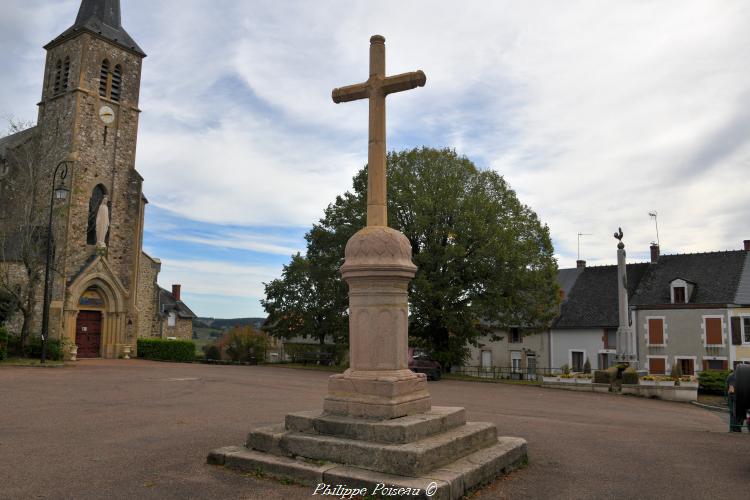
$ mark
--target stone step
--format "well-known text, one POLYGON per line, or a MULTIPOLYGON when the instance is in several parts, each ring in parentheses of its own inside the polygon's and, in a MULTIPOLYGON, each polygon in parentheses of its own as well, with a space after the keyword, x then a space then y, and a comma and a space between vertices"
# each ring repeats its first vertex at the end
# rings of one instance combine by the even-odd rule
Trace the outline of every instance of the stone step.
POLYGON ((490 445, 421 475, 412 477, 383 473, 335 463, 319 463, 279 456, 235 446, 213 450, 208 457, 208 463, 225 466, 232 469, 248 472, 261 472, 270 476, 289 479, 311 486, 310 494, 322 485, 342 485, 347 488, 367 488, 364 497, 380 495, 385 498, 403 497, 439 500, 457 500, 472 489, 491 481, 501 474, 508 473, 526 461, 527 449, 525 440, 518 438, 500 437, 490 445), (421 490, 416 494, 390 495, 399 488, 411 488, 411 492, 421 490), (379 484, 391 489, 391 491, 377 490, 379 484))
POLYGON ((489 446, 497 440, 497 432, 494 424, 481 422, 469 422, 462 426, 409 443, 399 444, 389 444, 369 442, 332 436, 287 432, 281 435, 278 444, 279 449, 288 456, 339 463, 380 472, 412 476, 416 476, 456 460, 481 448, 489 446))
POLYGON ((286 430, 311 434, 319 434, 379 443, 409 443, 450 430, 465 424, 465 409, 458 407, 433 407, 429 412, 387 420, 377 421, 368 420, 345 416, 329 415, 319 411, 291 413, 286 416, 286 430))

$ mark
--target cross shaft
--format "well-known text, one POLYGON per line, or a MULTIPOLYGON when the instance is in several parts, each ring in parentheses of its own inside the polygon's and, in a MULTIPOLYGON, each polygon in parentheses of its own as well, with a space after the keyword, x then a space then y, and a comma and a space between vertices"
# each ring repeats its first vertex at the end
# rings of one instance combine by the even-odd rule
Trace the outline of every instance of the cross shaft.
POLYGON ((386 112, 385 99, 388 94, 405 91, 424 86, 426 82, 426 76, 422 70, 385 77, 385 38, 379 35, 373 35, 370 40, 370 76, 366 82, 334 89, 332 93, 333 102, 338 103, 369 98, 369 120, 367 226, 387 226, 386 144, 386 112))

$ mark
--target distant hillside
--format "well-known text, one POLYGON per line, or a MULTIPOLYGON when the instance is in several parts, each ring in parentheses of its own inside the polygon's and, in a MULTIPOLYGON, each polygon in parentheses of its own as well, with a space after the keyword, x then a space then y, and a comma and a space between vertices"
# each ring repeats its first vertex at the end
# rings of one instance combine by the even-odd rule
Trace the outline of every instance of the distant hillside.
POLYGON ((194 329, 195 328, 228 329, 237 326, 244 326, 249 325, 255 328, 260 328, 265 320, 265 318, 238 318, 230 319, 208 318, 196 318, 193 322, 194 329))

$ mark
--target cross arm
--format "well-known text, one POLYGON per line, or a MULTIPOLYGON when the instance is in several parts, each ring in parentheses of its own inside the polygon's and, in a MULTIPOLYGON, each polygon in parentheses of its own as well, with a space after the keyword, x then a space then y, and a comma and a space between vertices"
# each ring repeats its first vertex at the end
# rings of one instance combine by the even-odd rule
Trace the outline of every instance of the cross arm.
POLYGON ((368 90, 368 83, 360 83, 353 85, 337 88, 332 91, 332 98, 335 103, 347 102, 367 98, 369 97, 368 90))
POLYGON ((424 86, 426 82, 426 76, 424 72, 420 70, 419 71, 400 74, 385 78, 383 82, 383 91, 385 95, 408 90, 424 86))

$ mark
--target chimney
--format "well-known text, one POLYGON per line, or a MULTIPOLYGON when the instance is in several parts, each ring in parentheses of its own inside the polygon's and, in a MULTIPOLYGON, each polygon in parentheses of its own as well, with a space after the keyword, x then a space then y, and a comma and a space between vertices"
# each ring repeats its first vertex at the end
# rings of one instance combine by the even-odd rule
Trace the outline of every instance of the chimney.
POLYGON ((750 251, 750 240, 744 240, 744 250, 746 251, 750 251))
POLYGON ((658 244, 654 243, 652 243, 650 247, 651 261, 652 265, 657 263, 660 256, 660 248, 658 244))
POLYGON ((576 265, 578 269, 582 269, 586 267, 586 261, 584 260, 577 260, 576 263, 576 265))
POLYGON ((172 294, 177 302, 181 300, 180 296, 181 290, 181 285, 179 284, 173 284, 172 287, 172 294))

